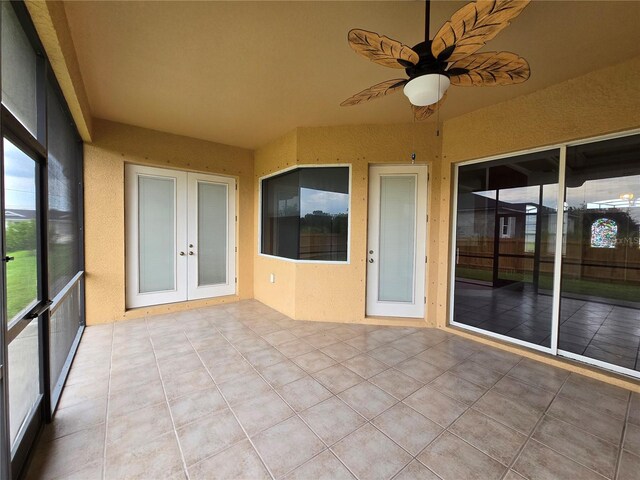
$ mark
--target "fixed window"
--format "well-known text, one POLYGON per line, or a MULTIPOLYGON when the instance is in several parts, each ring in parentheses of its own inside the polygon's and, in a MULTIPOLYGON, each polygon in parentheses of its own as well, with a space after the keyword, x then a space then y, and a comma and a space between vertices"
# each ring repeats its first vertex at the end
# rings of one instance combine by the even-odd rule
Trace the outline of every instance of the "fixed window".
POLYGON ((317 167, 299 168, 261 180, 262 208, 261 253, 297 260, 328 261, 347 261, 349 213, 349 167, 317 167))

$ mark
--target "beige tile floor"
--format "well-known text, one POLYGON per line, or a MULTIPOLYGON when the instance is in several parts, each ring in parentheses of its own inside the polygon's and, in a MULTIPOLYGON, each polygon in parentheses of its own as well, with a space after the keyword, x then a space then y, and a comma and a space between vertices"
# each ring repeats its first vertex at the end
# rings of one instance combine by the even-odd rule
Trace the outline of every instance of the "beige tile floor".
POLYGON ((253 300, 240 303, 87 328, 71 371, 54 424, 46 428, 26 477, 34 479, 263 479, 470 479, 637 479, 640 468, 640 395, 462 339, 439 330, 294 321, 253 300))

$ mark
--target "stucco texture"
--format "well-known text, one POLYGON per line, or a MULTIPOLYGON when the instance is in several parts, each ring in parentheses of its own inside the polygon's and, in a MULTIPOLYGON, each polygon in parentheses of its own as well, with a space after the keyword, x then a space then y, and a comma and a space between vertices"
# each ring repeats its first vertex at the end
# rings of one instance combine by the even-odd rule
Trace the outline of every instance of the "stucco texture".
POLYGON ((86 305, 87 325, 104 323, 151 314, 167 312, 253 297, 253 250, 254 218, 253 151, 95 119, 93 141, 85 145, 84 169, 86 305), (237 202, 238 208, 236 265, 238 280, 236 295, 207 300, 201 300, 130 310, 125 310, 125 212, 124 177, 125 163, 138 164, 236 177, 238 183, 237 202))
MULTIPOLYGON (((257 249, 255 257, 254 284, 255 298, 296 319, 324 321, 391 323, 397 324, 398 320, 365 317, 367 228, 369 166, 387 164, 411 164, 411 152, 416 152, 416 163, 427 164, 430 171, 439 163, 441 138, 437 134, 435 122, 417 124, 373 125, 312 128, 299 128, 280 139, 256 151, 255 160, 255 191, 257 195, 261 177, 295 165, 316 165, 347 164, 351 166, 350 247, 348 264, 299 263, 262 256, 257 249), (275 275, 275 284, 269 281, 271 272, 275 275)), ((426 321, 402 319, 403 325, 424 325, 426 321)), ((428 207, 435 203, 434 191, 428 193, 428 207)), ((258 236, 258 199, 256 199, 256 239, 258 236)), ((435 299, 436 293, 430 291, 428 282, 426 297, 435 299)), ((435 324, 427 314, 425 318, 428 324, 435 324)), ((428 238, 435 233, 428 229, 428 238)))

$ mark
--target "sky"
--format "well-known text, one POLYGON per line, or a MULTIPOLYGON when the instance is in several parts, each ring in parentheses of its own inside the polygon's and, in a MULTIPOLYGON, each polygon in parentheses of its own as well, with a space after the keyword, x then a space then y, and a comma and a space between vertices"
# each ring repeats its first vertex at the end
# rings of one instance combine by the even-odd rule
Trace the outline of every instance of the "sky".
POLYGON ((349 199, 349 195, 347 194, 304 188, 301 188, 301 217, 318 210, 331 214, 348 213, 349 199))

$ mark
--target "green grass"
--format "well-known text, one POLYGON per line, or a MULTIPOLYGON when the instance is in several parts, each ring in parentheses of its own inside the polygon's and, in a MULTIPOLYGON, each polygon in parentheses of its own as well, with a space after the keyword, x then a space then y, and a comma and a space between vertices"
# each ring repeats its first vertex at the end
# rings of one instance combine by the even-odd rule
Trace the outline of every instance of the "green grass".
MULTIPOLYGON (((632 302, 638 302, 638 294, 640 287, 636 284, 610 283, 612 282, 590 280, 586 279, 572 279, 564 278, 562 285, 563 293, 569 293, 597 297, 614 300, 620 300, 632 302)), ((456 277, 491 282, 493 273, 489 270, 485 270, 469 268, 456 268, 456 277)), ((527 272, 523 274, 500 272, 500 279, 507 280, 522 281, 528 283, 532 283, 532 274, 527 272)), ((539 285, 541 289, 552 290, 553 279, 550 274, 541 274, 539 285)))
POLYGON ((17 314, 34 301, 37 297, 37 259, 35 251, 17 251, 6 254, 15 259, 7 263, 6 267, 7 281, 7 318, 11 321, 17 314))

